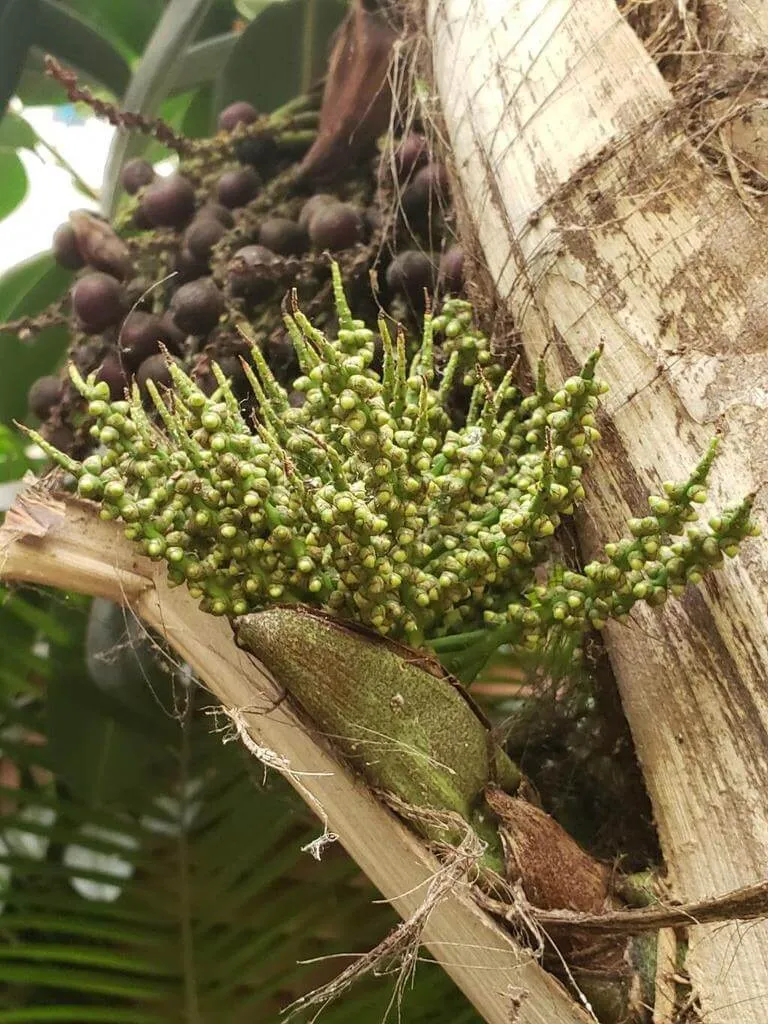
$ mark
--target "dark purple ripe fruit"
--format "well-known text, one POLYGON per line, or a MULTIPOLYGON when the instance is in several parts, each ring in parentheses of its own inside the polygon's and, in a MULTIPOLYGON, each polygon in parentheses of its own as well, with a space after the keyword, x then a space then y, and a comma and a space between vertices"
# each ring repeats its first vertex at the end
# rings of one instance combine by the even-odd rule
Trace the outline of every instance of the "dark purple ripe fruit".
POLYGON ((225 308, 224 296, 210 277, 202 277, 181 286, 171 299, 170 308, 176 326, 189 335, 204 336, 216 325, 225 308))
POLYGON ((219 130, 227 131, 231 131, 236 127, 241 124, 247 125, 253 123, 258 117, 258 111, 249 103, 245 101, 238 101, 231 104, 222 110, 218 116, 217 124, 219 130))
POLYGON ((62 382, 56 376, 43 376, 34 381, 29 390, 27 398, 29 410, 41 421, 46 419, 55 405, 60 401, 63 391, 62 382))
POLYGON ((162 226, 180 228, 189 220, 195 209, 195 195, 193 185, 181 175, 175 174, 159 179, 148 186, 141 198, 139 208, 142 221, 154 227, 162 226))
POLYGON ((172 380, 166 357, 162 354, 157 354, 149 357, 142 362, 136 375, 136 379, 142 391, 146 391, 146 384, 148 380, 152 380, 156 386, 170 388, 172 384, 172 380))
POLYGON ((391 290, 405 298, 416 307, 424 307, 424 292, 431 293, 434 287, 435 269, 431 259, 427 254, 417 250, 407 250, 400 253, 393 261, 387 270, 386 277, 387 284, 391 290))
POLYGON ((216 185, 216 195, 219 202, 227 208, 232 209, 244 206, 257 194, 260 184, 260 179, 253 167, 240 167, 242 168, 225 172, 220 177, 216 185))
POLYGON ((278 146, 274 137, 268 133, 257 137, 248 137, 238 140, 234 146, 234 152, 237 159, 240 163, 248 165, 259 170, 272 162, 278 154, 278 146))
POLYGON ((269 296, 274 289, 274 282, 267 268, 276 262, 277 257, 273 252, 261 245, 248 245, 235 252, 227 268, 228 278, 232 294, 236 297, 248 298, 253 301, 259 301, 269 296))
POLYGON ((126 192, 132 195, 136 194, 139 190, 153 182, 156 176, 154 169, 148 161, 140 158, 134 158, 126 163, 121 172, 121 183, 126 192))
POLYGON ((55 230, 52 247, 55 260, 61 266, 68 269, 75 270, 82 268, 86 263, 79 250, 75 233, 70 223, 63 223, 55 230))
POLYGON ((322 193, 318 193, 309 198, 304 204, 301 210, 298 218, 298 222, 301 227, 308 231, 311 221, 317 212, 330 205, 335 205, 339 203, 338 197, 330 194, 322 193))
POLYGON ((422 222, 430 216, 435 216, 449 199, 449 177, 443 164, 433 162, 428 164, 417 172, 410 184, 404 189, 401 199, 402 209, 408 219, 417 222, 422 222))
POLYGON ((114 400, 123 399, 127 383, 123 367, 121 366, 119 356, 113 352, 108 352, 96 373, 96 382, 106 382, 110 391, 110 398, 114 400))
POLYGON ((166 310, 160 317, 164 337, 168 348, 175 352, 181 352, 184 343, 188 335, 178 327, 173 320, 173 316, 170 310, 166 310))
POLYGON ((234 219, 230 210, 218 203, 213 202, 209 202, 200 208, 195 219, 205 217, 210 217, 218 221, 227 228, 231 228, 234 224, 234 219))
POLYGON ((299 256, 306 252, 308 247, 308 237, 306 231, 298 224, 288 219, 279 217, 273 217, 265 220, 261 225, 258 236, 259 243, 273 252, 283 256, 299 256))
POLYGON ((169 348, 176 348, 176 342, 171 339, 164 323, 159 316, 139 310, 134 310, 127 315, 119 331, 118 344, 120 355, 124 365, 129 369, 133 370, 145 359, 159 351, 160 343, 169 348))
POLYGON ((438 287, 444 292, 457 296, 462 290, 464 282, 464 252, 460 246, 452 246, 441 257, 439 266, 438 287))
POLYGON ((314 214, 309 225, 309 237, 315 249, 336 251, 349 248, 362 240, 364 233, 364 222, 361 214, 355 207, 348 204, 338 203, 323 207, 314 214))
POLYGON ((184 245, 196 260, 204 262, 208 261, 213 247, 222 237, 226 232, 227 228, 211 214, 198 214, 186 230, 184 237, 184 245))
POLYGON ((126 300, 124 287, 113 277, 105 273, 95 272, 80 278, 74 285, 71 293, 73 310, 83 330, 90 334, 98 333, 119 322, 125 313, 126 300))
POLYGON ((402 139, 395 152, 395 163, 400 178, 408 178, 416 168, 426 162, 428 155, 428 149, 425 137, 415 133, 410 133, 402 139))

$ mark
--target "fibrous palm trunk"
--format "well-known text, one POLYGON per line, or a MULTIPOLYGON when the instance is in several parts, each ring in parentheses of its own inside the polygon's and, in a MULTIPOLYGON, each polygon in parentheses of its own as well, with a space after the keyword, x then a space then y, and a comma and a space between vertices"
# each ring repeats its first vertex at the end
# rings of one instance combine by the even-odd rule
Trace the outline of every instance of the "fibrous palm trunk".
MULTIPOLYGON (((427 0, 424 13, 436 89, 464 201, 467 222, 501 297, 510 302, 527 356, 571 372, 602 339, 606 347, 601 371, 613 390, 605 447, 590 474, 590 518, 580 524, 587 549, 617 534, 629 514, 644 514, 644 495, 660 481, 685 476, 717 428, 723 431, 722 452, 713 472, 712 491, 717 501, 735 501, 758 490, 757 517, 766 523, 764 483, 768 477, 768 270, 763 210, 746 210, 732 184, 714 175, 683 130, 686 92, 673 96, 640 42, 610 0, 427 0)), ((638 613, 630 626, 609 626, 607 642, 651 797, 673 890, 685 898, 700 898, 763 878, 768 852, 768 547, 759 540, 736 565, 659 614, 638 613)), ((761 1024, 768 1016, 768 924, 744 925, 693 927, 687 964, 706 1019, 723 1024, 761 1024)))

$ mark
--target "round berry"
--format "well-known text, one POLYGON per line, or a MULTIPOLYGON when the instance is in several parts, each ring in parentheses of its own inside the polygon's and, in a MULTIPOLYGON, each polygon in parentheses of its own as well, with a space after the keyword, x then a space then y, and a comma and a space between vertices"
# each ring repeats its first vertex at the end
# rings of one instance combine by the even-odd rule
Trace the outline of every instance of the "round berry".
POLYGON ((330 194, 323 193, 319 193, 309 198, 304 204, 300 212, 298 219, 299 225, 307 231, 312 219, 319 210, 327 206, 339 203, 338 197, 330 194))
POLYGON ((236 170, 227 171, 220 176, 216 185, 216 195, 219 202, 227 208, 232 209, 244 206, 257 194, 260 183, 260 178, 254 169, 250 167, 243 167, 236 170))
POLYGON ((235 252, 228 266, 228 278, 232 294, 237 297, 246 297, 256 302, 269 296, 274 289, 274 282, 266 269, 278 260, 273 252, 261 245, 248 245, 235 252))
POLYGON ((337 203, 323 207, 312 217, 309 229, 310 238, 314 247, 320 250, 328 249, 334 251, 346 249, 361 241, 364 234, 364 223, 361 214, 355 207, 348 204, 337 203))
POLYGON ((59 265, 67 269, 77 270, 85 266, 85 261, 80 252, 74 230, 69 223, 63 223, 55 230, 52 247, 54 258, 59 265))
POLYGON ((136 194, 140 189, 152 183, 156 176, 153 166, 146 160, 139 158, 135 158, 128 161, 124 166, 121 173, 121 183, 126 192, 132 195, 136 194))
POLYGON ((111 401, 121 399, 124 395, 127 384, 125 373, 118 355, 110 351, 104 358, 96 373, 96 382, 106 382, 109 388, 111 401))
POLYGON ((260 169, 271 163, 278 154, 278 145, 273 135, 262 135, 258 137, 248 137, 238 140, 234 146, 234 154, 239 162, 255 168, 260 169))
POLYGON ((239 125, 243 124, 247 125, 253 123, 258 117, 258 112, 253 105, 245 101, 236 101, 231 104, 222 110, 218 116, 217 122, 219 130, 227 131, 231 131, 239 125))
POLYGON ((206 262, 210 256, 212 249, 225 233, 227 229, 221 222, 210 215, 202 216, 198 214, 186 230, 184 237, 184 244, 195 259, 206 262))
POLYGON ((195 206, 195 195, 193 185, 179 173, 155 181, 147 187, 140 200, 139 208, 143 220, 153 227, 164 226, 178 228, 183 226, 193 214, 195 206))
POLYGON ((171 300, 170 308, 176 326, 190 335, 204 336, 216 325, 225 308, 224 296, 210 277, 202 277, 181 286, 171 300))
POLYGON ((63 392, 62 383, 58 377, 52 376, 43 376, 34 381, 29 390, 27 398, 29 410, 41 421, 47 419, 52 409, 61 399, 63 392))
POLYGON ((181 352, 185 341, 188 335, 177 326, 174 321, 172 312, 167 310, 161 315, 160 319, 166 346, 174 352, 181 352))
POLYGON ((442 291, 455 295, 459 294, 462 290, 464 282, 464 252, 460 246, 452 246, 441 257, 439 266, 438 285, 442 291))
POLYGON ((402 296, 417 307, 422 307, 424 303, 424 292, 431 293, 434 287, 435 269, 431 259, 427 254, 417 250, 407 250, 400 253, 392 262, 387 270, 386 277, 387 284, 392 291, 402 296))
POLYGON ((126 299, 124 287, 111 275, 100 272, 94 272, 80 278, 74 285, 71 293, 73 310, 83 330, 87 333, 98 333, 119 322, 125 313, 126 299))
POLYGON ((158 354, 149 357, 142 362, 135 377, 140 387, 145 392, 147 380, 152 380, 156 386, 168 388, 172 387, 172 378, 168 366, 168 361, 164 355, 158 354))
POLYGON ((259 243, 273 252, 283 256, 299 256, 306 252, 308 245, 308 238, 305 230, 298 224, 288 219, 279 217, 273 217, 265 220, 261 225, 258 236, 259 243))
POLYGON ((421 222, 431 215, 435 215, 448 200, 449 196, 449 178, 444 165, 432 162, 428 164, 417 172, 410 184, 404 189, 401 199, 401 206, 407 218, 412 221, 421 222))
POLYGON ((231 228, 234 224, 234 219, 230 210, 218 203, 211 201, 203 205, 198 212, 197 217, 201 218, 209 216, 218 221, 227 228, 231 228))
POLYGON ((139 310, 132 310, 125 319, 119 331, 118 344, 121 357, 124 364, 130 369, 134 369, 148 356, 159 351, 159 345, 168 343, 163 323, 159 316, 139 310))
POLYGON ((412 172, 426 162, 428 155, 427 141, 424 136, 414 133, 410 133, 401 140, 395 152, 395 162, 398 173, 401 178, 409 177, 412 172))

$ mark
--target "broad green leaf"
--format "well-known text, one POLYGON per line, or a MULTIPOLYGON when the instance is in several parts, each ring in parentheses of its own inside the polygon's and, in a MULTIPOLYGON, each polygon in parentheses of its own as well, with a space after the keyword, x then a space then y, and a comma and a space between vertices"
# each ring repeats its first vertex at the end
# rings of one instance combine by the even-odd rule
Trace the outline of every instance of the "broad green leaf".
POLYGON ((26 171, 22 162, 13 150, 0 147, 0 220, 12 212, 24 199, 27 193, 28 183, 26 171))
POLYGON ((24 118, 13 112, 9 111, 0 121, 0 151, 6 150, 15 151, 19 149, 25 149, 34 150, 38 137, 34 129, 24 118))
POLYGON ((49 682, 46 703, 50 752, 56 776, 68 785, 70 790, 88 805, 102 806, 147 783, 163 753, 154 739, 137 729, 128 729, 117 719, 101 712, 93 698, 95 688, 90 681, 76 674, 49 682))
POLYGON ((348 5, 341 0, 280 0, 265 7, 250 23, 238 40, 220 76, 216 97, 217 111, 238 100, 248 100, 261 112, 268 113, 306 90, 322 73, 326 65, 330 39, 344 16, 348 5))
POLYGON ((4 424, 0 424, 0 485, 21 479, 29 467, 29 462, 24 453, 24 443, 18 432, 13 431, 4 424))
MULTIPOLYGON (((176 63, 194 39, 213 0, 170 0, 154 31, 123 99, 123 108, 150 117, 154 115, 164 97, 169 91, 174 78, 176 63)), ((119 175, 129 150, 129 134, 118 130, 110 148, 105 169, 102 190, 102 211, 110 217, 114 212, 119 186, 119 175)))
POLYGON ((38 14, 39 0, 0 0, 0 117, 5 112, 8 102, 15 92, 28 50, 33 40, 33 33, 38 14))
POLYGON ((106 88, 116 96, 121 97, 128 85, 130 78, 130 69, 122 53, 92 24, 84 17, 51 0, 39 0, 40 8, 36 22, 32 42, 43 50, 52 54, 92 83, 96 83, 106 88))
POLYGON ((136 58, 143 52, 158 20, 162 15, 165 4, 164 0, 116 0, 67 0, 67 7, 85 18, 96 28, 114 45, 122 50, 127 59, 136 58))
POLYGON ((179 62, 173 82, 174 93, 182 92, 200 84, 213 81, 221 71, 237 41, 238 33, 229 32, 205 39, 190 46, 179 62))
MULTIPOLYGON (((0 356, 4 372, 0 376, 0 422, 9 422, 14 419, 23 420, 27 414, 27 392, 33 381, 40 376, 55 372, 68 341, 68 331, 64 328, 53 328, 45 331, 30 341, 21 341, 16 335, 0 332, 0 356)), ((19 264, 0 277, 0 324, 23 316, 36 315, 63 294, 72 278, 72 273, 56 265, 50 253, 42 253, 19 264)))

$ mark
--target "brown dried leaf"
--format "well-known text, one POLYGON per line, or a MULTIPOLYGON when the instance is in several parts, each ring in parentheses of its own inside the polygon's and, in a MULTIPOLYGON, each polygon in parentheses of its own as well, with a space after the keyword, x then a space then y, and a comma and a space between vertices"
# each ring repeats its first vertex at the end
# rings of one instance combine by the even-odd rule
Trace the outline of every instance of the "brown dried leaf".
POLYGON ((339 29, 330 59, 320 116, 318 136, 299 169, 304 176, 323 177, 345 166, 352 156, 364 149, 386 130, 389 122, 392 98, 388 75, 391 53, 397 35, 382 13, 365 10, 362 0, 355 0, 352 8, 339 29))

